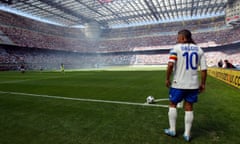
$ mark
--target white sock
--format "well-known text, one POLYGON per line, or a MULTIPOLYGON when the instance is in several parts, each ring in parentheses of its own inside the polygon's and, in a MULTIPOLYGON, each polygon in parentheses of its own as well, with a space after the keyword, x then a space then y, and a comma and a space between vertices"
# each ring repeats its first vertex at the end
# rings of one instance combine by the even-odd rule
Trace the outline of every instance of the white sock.
POLYGON ((192 123, 194 118, 193 111, 185 111, 185 129, 184 136, 190 136, 191 126, 192 128, 192 123))
POLYGON ((169 122, 170 128, 171 131, 176 132, 176 126, 177 112, 176 108, 170 107, 169 110, 168 114, 169 118, 169 122))

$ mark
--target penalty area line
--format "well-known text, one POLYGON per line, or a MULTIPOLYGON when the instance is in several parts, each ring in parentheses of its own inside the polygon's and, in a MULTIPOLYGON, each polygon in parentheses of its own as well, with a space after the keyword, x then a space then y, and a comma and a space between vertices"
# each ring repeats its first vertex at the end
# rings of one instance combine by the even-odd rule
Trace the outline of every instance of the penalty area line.
POLYGON ((75 98, 59 96, 49 95, 34 94, 28 93, 13 92, 5 91, 0 91, 0 94, 5 94, 18 95, 27 96, 36 97, 49 98, 54 99, 71 100, 75 101, 92 102, 103 103, 118 104, 127 105, 144 106, 157 107, 161 107, 168 108, 168 105, 154 104, 137 103, 133 102, 116 101, 105 100, 91 99, 75 98))

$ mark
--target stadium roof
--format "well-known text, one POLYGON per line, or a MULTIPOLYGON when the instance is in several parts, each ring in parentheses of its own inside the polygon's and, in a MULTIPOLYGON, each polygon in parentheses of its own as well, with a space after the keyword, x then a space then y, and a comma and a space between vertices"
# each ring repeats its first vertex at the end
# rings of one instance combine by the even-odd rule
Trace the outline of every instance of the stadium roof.
POLYGON ((220 16, 225 15, 225 9, 227 4, 227 0, 0 0, 0 4, 5 7, 25 13, 35 17, 57 23, 61 25, 70 26, 83 25, 90 22, 95 22, 99 24, 104 27, 114 27, 123 25, 128 26, 136 24, 143 24, 158 23, 170 21, 182 20, 211 17, 220 16))

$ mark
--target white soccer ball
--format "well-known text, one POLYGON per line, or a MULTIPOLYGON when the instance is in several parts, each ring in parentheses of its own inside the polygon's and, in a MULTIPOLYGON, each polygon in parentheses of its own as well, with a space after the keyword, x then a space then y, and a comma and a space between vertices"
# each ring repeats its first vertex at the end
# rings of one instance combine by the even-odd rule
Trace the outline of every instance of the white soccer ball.
POLYGON ((148 96, 146 99, 147 103, 150 104, 154 103, 154 97, 152 96, 148 96))

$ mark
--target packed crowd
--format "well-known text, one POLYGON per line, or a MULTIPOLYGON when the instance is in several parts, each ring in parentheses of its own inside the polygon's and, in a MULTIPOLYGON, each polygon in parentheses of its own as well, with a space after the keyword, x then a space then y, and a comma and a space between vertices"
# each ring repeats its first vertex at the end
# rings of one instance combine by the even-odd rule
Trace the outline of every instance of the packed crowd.
MULTIPOLYGON (((159 52, 148 54, 130 53, 132 52, 119 54, 113 53, 104 54, 90 53, 83 53, 63 51, 45 49, 31 48, 14 47, 6 46, 0 48, 0 70, 6 70, 6 66, 9 69, 15 69, 13 70, 19 69, 20 64, 24 64, 28 70, 60 70, 60 64, 63 63, 66 69, 94 68, 117 65, 163 65, 167 64, 168 60, 168 52, 159 52)), ((239 65, 240 63, 239 56, 240 58, 240 43, 237 43, 235 47, 228 47, 226 46, 216 51, 206 51, 205 55, 207 59, 207 63, 209 67, 216 67, 218 62, 218 61, 226 59, 234 65, 239 65)))
POLYGON ((240 28, 236 29, 232 29, 226 28, 224 23, 223 18, 200 20, 185 22, 179 22, 167 24, 162 24, 147 26, 104 30, 100 38, 98 39, 89 39, 84 36, 84 29, 70 28, 43 23, 0 11, 0 31, 7 37, 12 40, 15 45, 25 47, 43 48, 57 50, 65 50, 83 52, 109 52, 126 51, 141 50, 169 48, 175 44, 176 37, 176 33, 179 29, 186 28, 192 30, 194 34, 193 37, 197 43, 205 47, 227 44, 240 40, 240 28))
POLYGON ((72 28, 60 26, 44 23, 34 20, 26 18, 10 13, 5 12, 0 10, 0 20, 1 20, 0 24, 9 26, 16 27, 29 30, 38 32, 51 35, 63 36, 72 37, 79 37, 84 36, 83 29, 76 28, 72 28))
MULTIPOLYGON (((65 50, 83 52, 111 52, 124 51, 143 50, 147 50, 155 48, 157 49, 162 48, 169 48, 169 45, 174 45, 176 37, 175 35, 157 36, 145 36, 129 38, 113 39, 103 39, 95 41, 84 39, 72 38, 57 36, 49 35, 34 31, 14 27, 4 26, 0 26, 0 30, 12 40, 17 46, 28 47, 33 47, 50 49, 61 50, 65 50)), ((210 42, 214 46, 218 45, 222 45, 234 42, 240 40, 240 28, 238 29, 229 29, 218 31, 195 33, 193 37, 194 37, 196 42, 205 46, 208 47, 210 42)))
POLYGON ((232 64, 236 66, 240 65, 240 58, 239 60, 240 54, 240 43, 236 43, 234 44, 222 46, 216 48, 210 49, 203 49, 206 51, 205 56, 206 54, 207 62, 208 66, 212 66, 219 67, 218 64, 219 61, 222 61, 227 60, 232 63, 232 64))
POLYGON ((215 66, 221 57, 222 58, 227 59, 234 64, 240 64, 239 58, 240 56, 239 50, 240 32, 240 28, 232 29, 224 27, 224 23, 221 18, 214 20, 215 21, 207 19, 206 20, 176 23, 172 23, 168 25, 162 24, 151 26, 144 26, 140 27, 105 30, 99 39, 89 39, 85 37, 82 29, 70 28, 62 27, 38 22, 3 12, 0 11, 0 30, 2 39, 0 39, 0 43, 7 44, 4 38, 7 37, 13 42, 12 46, 4 46, 0 48, 0 64, 8 64, 15 65, 10 68, 15 70, 22 63, 26 64, 28 69, 59 69, 60 63, 64 63, 66 68, 101 67, 99 66, 114 65, 127 65, 138 64, 157 65, 166 64, 168 59, 168 53, 138 54, 133 52, 138 51, 169 49, 176 43, 176 36, 175 31, 183 28, 187 28, 193 30, 193 39, 201 46, 208 50, 213 46, 227 45, 223 48, 216 51, 207 51, 208 66, 215 66), (105 53, 110 53, 112 52, 130 52, 127 54, 102 54, 105 53), (232 43, 238 43, 237 47, 228 47, 226 46, 232 43))
POLYGON ((226 25, 224 22, 224 17, 216 17, 218 18, 210 19, 205 19, 181 22, 162 23, 153 25, 140 26, 123 28, 117 28, 105 30, 103 32, 103 37, 110 38, 115 37, 113 38, 130 37, 134 37, 144 35, 154 35, 152 34, 161 35, 176 35, 176 32, 180 29, 190 29, 194 31, 192 32, 204 31, 208 31, 213 29, 221 29, 227 26, 226 25))
POLYGON ((117 54, 119 55, 113 54, 109 55, 99 54, 80 53, 74 52, 62 51, 45 49, 31 48, 27 48, 12 46, 1 46, 0 49, 0 70, 16 70, 20 68, 20 66, 24 64, 26 69, 31 70, 59 70, 61 62, 62 63, 64 64, 66 69, 92 68, 96 68, 105 66, 120 65, 129 65, 133 64, 135 60, 135 56, 133 55, 117 54))

